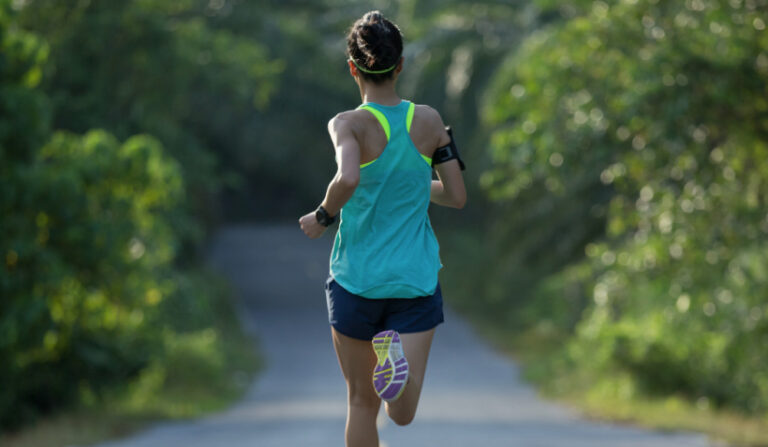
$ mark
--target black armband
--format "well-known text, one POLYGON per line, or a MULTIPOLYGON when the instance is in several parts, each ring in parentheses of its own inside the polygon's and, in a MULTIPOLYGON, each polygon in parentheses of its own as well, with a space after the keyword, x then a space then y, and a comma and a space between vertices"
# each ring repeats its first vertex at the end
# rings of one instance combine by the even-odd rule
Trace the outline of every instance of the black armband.
POLYGON ((454 140, 450 126, 446 126, 446 130, 450 138, 450 143, 437 149, 433 155, 432 160, 432 166, 434 166, 455 159, 458 161, 461 170, 466 170, 465 165, 460 156, 454 140))

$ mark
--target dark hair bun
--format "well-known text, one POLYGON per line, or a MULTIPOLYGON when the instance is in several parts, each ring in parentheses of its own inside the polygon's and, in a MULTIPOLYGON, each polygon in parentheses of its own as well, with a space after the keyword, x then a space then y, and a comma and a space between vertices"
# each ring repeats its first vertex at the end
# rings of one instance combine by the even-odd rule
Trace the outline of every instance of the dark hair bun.
MULTIPOLYGON (((348 54, 359 67, 371 71, 377 71, 386 70, 397 65, 402 55, 403 45, 401 32, 395 24, 388 20, 378 11, 370 11, 354 23, 347 37, 348 54)), ((385 73, 373 74, 361 70, 361 75, 366 78, 378 83, 392 78, 394 69, 385 73)))

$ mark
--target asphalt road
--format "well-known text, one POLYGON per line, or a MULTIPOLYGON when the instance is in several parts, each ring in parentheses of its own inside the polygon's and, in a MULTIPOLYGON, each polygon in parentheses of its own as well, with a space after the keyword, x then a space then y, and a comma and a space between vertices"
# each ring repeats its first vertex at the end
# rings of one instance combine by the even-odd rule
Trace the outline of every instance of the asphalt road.
MULTIPOLYGON (((102 444, 101 447, 245 447, 342 447, 346 408, 345 387, 331 343, 323 289, 331 240, 330 236, 314 241, 306 239, 297 225, 229 227, 219 232, 210 249, 210 263, 237 284, 242 321, 248 331, 257 337, 259 348, 266 358, 267 367, 252 385, 244 398, 227 411, 200 420, 159 424, 128 439, 102 444)), ((516 365, 481 341, 460 317, 448 311, 445 324, 438 328, 429 363, 419 411, 413 424, 402 428, 388 421, 382 409, 379 419, 382 447, 472 447, 476 446, 569 447, 701 447, 712 445, 704 436, 684 433, 662 433, 584 420, 573 411, 539 398, 531 388, 522 382, 516 365)))

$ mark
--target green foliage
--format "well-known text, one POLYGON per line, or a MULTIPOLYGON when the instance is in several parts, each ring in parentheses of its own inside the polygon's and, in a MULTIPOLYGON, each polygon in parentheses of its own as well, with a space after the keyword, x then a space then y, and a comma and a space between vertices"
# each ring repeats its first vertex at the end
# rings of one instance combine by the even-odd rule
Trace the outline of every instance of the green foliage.
POLYGON ((126 414, 151 414, 171 418, 199 416, 205 412, 221 409, 241 393, 250 382, 251 375, 258 364, 251 339, 242 333, 239 327, 239 320, 228 300, 232 292, 223 279, 203 270, 193 270, 193 274, 177 275, 173 282, 178 287, 158 304, 158 312, 154 313, 149 327, 162 327, 162 331, 157 339, 160 347, 150 359, 147 367, 142 370, 134 380, 119 389, 110 400, 113 406, 126 414))
POLYGON ((227 351, 226 328, 211 317, 225 311, 203 273, 180 270, 216 216, 269 218, 295 215, 316 205, 334 168, 325 123, 337 112, 355 107, 360 99, 344 63, 344 35, 350 23, 368 9, 380 8, 406 31, 406 67, 399 82, 403 96, 435 106, 454 129, 470 168, 466 175, 472 199, 463 219, 437 210, 437 228, 448 253, 446 283, 456 307, 563 347, 550 357, 545 370, 574 372, 597 390, 617 390, 617 394, 674 394, 753 412, 768 411, 768 359, 761 348, 768 340, 768 205, 768 127, 768 21, 766 0, 639 0, 501 3, 496 1, 376 1, 367 6, 350 0, 311 2, 166 1, 78 2, 0 0, 0 333, 0 382, 13 385, 0 390, 0 425, 11 425, 69 402, 110 392, 116 383, 133 380, 132 406, 172 409, 158 395, 222 375, 237 355, 227 351), (188 376, 193 364, 203 373, 188 376))
MULTIPOLYGON (((20 14, 20 24, 46 39, 51 50, 42 87, 52 100, 54 128, 81 133, 93 128, 104 128, 122 140, 138 133, 148 133, 158 139, 181 167, 189 200, 184 205, 205 224, 216 219, 216 208, 213 198, 225 181, 232 182, 232 174, 247 155, 268 150, 253 124, 273 94, 275 75, 282 70, 282 62, 268 58, 266 49, 259 41, 217 26, 220 19, 205 1, 171 2, 152 0, 132 2, 81 2, 71 4, 50 0, 35 0, 26 3, 20 14)), ((197 242, 200 231, 193 227, 179 229, 185 243, 197 242)), ((255 9, 256 5, 242 5, 237 9, 255 9)))
POLYGON ((208 29, 199 18, 182 17, 172 29, 152 11, 160 2, 134 2, 109 7, 100 2, 65 5, 55 2, 9 2, 0 0, 0 192, 0 362, 0 428, 15 427, 83 399, 96 399, 160 366, 169 382, 193 386, 180 378, 190 365, 209 372, 203 378, 225 380, 222 370, 238 364, 224 341, 232 342, 231 330, 217 321, 227 303, 221 288, 204 287, 202 272, 188 272, 177 267, 183 244, 196 235, 199 224, 188 211, 193 203, 199 207, 218 184, 208 143, 228 144, 230 136, 220 120, 208 119, 204 112, 239 110, 241 120, 268 100, 269 78, 279 67, 266 62, 263 48, 228 32, 208 29), (217 53, 208 60, 209 71, 195 69, 206 50, 217 53), (43 26, 46 41, 28 29, 43 26), (191 320, 180 323, 174 315, 189 315, 191 320), (175 72, 161 64, 168 61, 175 72))
POLYGON ((122 144, 104 131, 92 131, 81 137, 58 132, 39 152, 38 159, 28 166, 15 186, 8 213, 2 222, 2 245, 5 249, 5 263, 2 275, 3 314, 0 322, 3 358, 8 359, 2 371, 10 385, 3 394, 6 405, 0 411, 6 417, 24 417, 26 404, 46 410, 72 399, 78 388, 72 386, 79 378, 98 389, 116 380, 123 380, 143 365, 151 349, 152 333, 145 328, 145 316, 171 287, 162 280, 162 270, 169 270, 178 242, 171 229, 172 219, 168 216, 178 207, 182 186, 177 165, 163 155, 162 148, 156 140, 143 136, 133 137, 122 144))
MULTIPOLYGON (((49 51, 48 46, 36 36, 15 27, 8 2, 1 2, 0 7, 0 116, 4 117, 0 125, 0 168, 3 180, 13 173, 9 168, 11 162, 29 160, 32 154, 31 150, 44 142, 48 131, 48 110, 45 96, 36 89, 40 81, 40 76, 49 51)), ((8 190, 2 188, 1 194, 8 190)))
POLYGON ((764 1, 658 2, 642 1, 594 2, 582 14, 532 34, 498 74, 488 96, 487 120, 497 128, 491 139, 495 165, 482 179, 495 198, 509 202, 504 224, 513 226, 536 213, 525 205, 531 195, 546 212, 547 228, 512 234, 527 239, 550 230, 550 243, 534 243, 556 262, 565 258, 551 248, 563 236, 586 235, 568 248, 584 247, 587 257, 579 269, 588 269, 587 280, 569 281, 549 291, 539 288, 528 301, 533 308, 557 307, 567 288, 580 290, 577 301, 588 304, 569 349, 572 364, 605 375, 627 372, 640 390, 655 393, 679 393, 752 412, 768 410, 768 359, 760 349, 768 340, 768 285, 767 146, 768 40, 764 31, 768 17, 764 1), (605 237, 588 228, 587 209, 596 217, 591 225, 605 225, 605 237))
POLYGON ((178 274, 172 278, 178 289, 156 305, 157 312, 148 313, 150 320, 144 330, 158 328, 159 335, 154 338, 155 349, 149 357, 147 365, 132 378, 109 389, 98 397, 91 388, 80 387, 80 403, 75 407, 40 420, 18 432, 0 433, 0 444, 6 447, 29 447, 97 444, 110 439, 125 437, 159 420, 196 417, 224 408, 240 396, 251 382, 253 372, 259 365, 252 339, 240 330, 238 318, 229 302, 232 291, 223 278, 201 268, 178 274))

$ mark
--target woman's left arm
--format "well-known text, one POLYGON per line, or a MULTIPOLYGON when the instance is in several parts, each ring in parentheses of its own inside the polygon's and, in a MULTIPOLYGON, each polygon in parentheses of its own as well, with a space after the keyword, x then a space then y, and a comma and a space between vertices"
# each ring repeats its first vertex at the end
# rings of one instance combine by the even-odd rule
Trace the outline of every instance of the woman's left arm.
MULTIPOLYGON (((347 112, 336 116, 328 123, 328 130, 334 145, 338 167, 337 172, 329 184, 323 201, 321 205, 330 216, 337 216, 344 205, 353 194, 359 182, 360 174, 360 148, 355 132, 354 125, 347 112)), ((322 225, 318 222, 314 210, 299 219, 300 226, 307 236, 311 238, 317 238, 321 236, 327 227, 322 225)))

